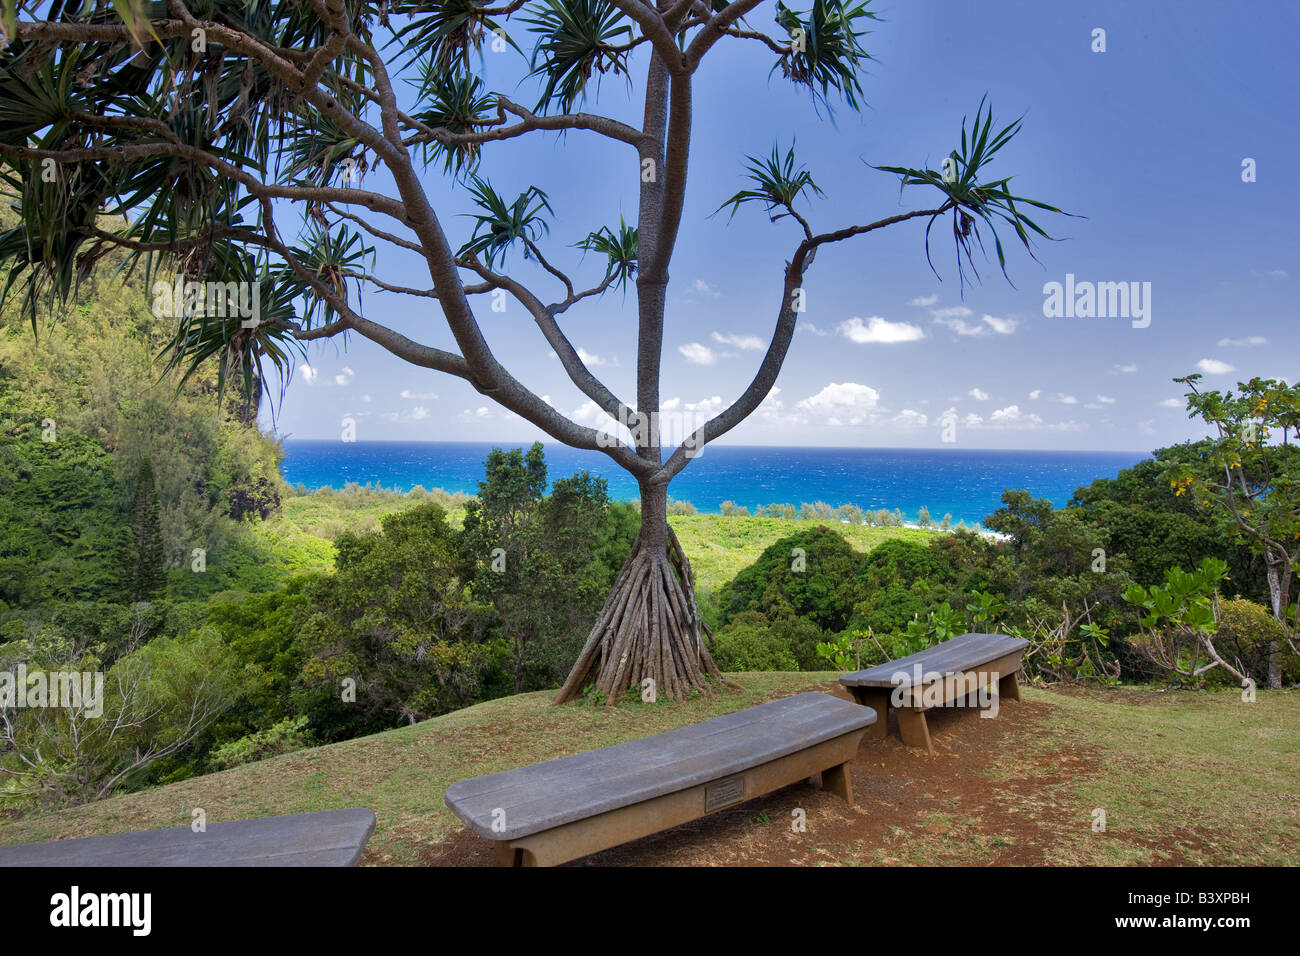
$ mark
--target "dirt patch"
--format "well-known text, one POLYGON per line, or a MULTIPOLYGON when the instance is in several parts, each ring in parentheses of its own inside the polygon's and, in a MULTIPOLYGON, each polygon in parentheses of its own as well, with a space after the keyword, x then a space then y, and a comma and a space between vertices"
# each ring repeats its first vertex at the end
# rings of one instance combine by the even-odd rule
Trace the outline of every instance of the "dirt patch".
MULTIPOLYGON (((990 865, 1039 865, 1064 830, 1089 827, 1088 809, 1058 805, 1057 791, 1072 777, 1098 771, 1098 753, 1061 741, 1031 758, 1020 757, 1006 737, 1029 730, 1051 717, 1052 705, 1035 702, 1004 702, 998 719, 984 719, 969 709, 938 709, 927 714, 936 756, 902 746, 892 718, 887 739, 865 738, 851 769, 856 799, 853 808, 809 783, 801 783, 667 831, 575 861, 571 865, 614 866, 731 866, 951 864, 990 865), (801 816, 807 827, 800 833, 794 825, 801 816)), ((489 866, 492 862, 489 842, 464 829, 418 854, 418 863, 435 866, 489 866)), ((838 685, 829 684, 817 689, 845 697, 838 685)))

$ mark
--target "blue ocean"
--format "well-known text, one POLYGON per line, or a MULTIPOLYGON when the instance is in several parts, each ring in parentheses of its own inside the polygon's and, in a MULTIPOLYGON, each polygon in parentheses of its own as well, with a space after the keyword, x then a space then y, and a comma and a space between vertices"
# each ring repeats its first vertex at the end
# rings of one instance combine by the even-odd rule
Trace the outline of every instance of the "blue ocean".
MULTIPOLYGON (((701 512, 714 513, 728 500, 750 508, 775 503, 825 502, 833 506, 853 504, 865 509, 898 508, 909 522, 926 506, 936 521, 951 513, 953 522, 979 523, 999 507, 1004 488, 1023 488, 1062 507, 1078 488, 1100 478, 1112 478, 1148 455, 1141 452, 1080 452, 936 449, 892 449, 710 445, 671 482, 670 497, 691 502, 701 512)), ((526 444, 423 442, 352 442, 286 439, 282 475, 289 484, 341 489, 348 481, 407 492, 416 485, 474 494, 482 477, 485 457, 493 447, 528 448, 526 444)), ((549 478, 566 477, 584 469, 607 479, 611 497, 625 501, 638 497, 637 484, 603 454, 550 443, 545 446, 549 478)))

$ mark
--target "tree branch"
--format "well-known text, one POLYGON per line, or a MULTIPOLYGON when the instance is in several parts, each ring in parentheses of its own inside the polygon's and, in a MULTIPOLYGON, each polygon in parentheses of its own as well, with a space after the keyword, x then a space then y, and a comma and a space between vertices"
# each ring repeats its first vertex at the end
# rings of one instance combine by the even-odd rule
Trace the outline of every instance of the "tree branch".
POLYGON ((783 293, 783 301, 769 347, 751 383, 733 404, 702 425, 677 448, 667 462, 649 479, 652 484, 668 483, 704 445, 735 427, 753 412, 766 398, 775 384, 792 340, 797 318, 794 306, 795 291, 800 288, 805 270, 820 245, 836 242, 914 218, 936 215, 942 210, 921 210, 886 218, 863 226, 856 226, 807 238, 800 243, 787 267, 783 293))

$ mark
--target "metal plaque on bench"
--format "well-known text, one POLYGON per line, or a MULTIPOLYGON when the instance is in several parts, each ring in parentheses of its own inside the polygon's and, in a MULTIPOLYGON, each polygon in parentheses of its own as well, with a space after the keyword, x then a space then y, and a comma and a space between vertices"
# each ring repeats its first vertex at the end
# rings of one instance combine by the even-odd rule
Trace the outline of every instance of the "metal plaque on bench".
POLYGON ((706 798, 705 813, 711 812, 743 801, 745 792, 745 782, 743 777, 735 777, 706 787, 705 794, 706 798))

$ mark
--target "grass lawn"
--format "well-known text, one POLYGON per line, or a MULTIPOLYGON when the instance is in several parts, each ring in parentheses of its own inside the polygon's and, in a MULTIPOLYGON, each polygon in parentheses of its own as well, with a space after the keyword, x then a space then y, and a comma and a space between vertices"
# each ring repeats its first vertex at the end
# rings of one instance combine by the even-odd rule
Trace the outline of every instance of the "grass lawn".
MULTIPOLYGON (((864 742, 854 767, 856 807, 802 784, 592 859, 597 862, 637 864, 780 863, 841 865, 935 863, 1113 864, 1118 863, 1300 864, 1300 801, 1300 692, 1261 690, 1257 703, 1243 704, 1235 692, 1162 692, 1145 688, 1085 691, 1026 688, 1024 704, 1007 703, 996 721, 953 711, 932 718, 938 755, 934 758, 906 749, 894 738, 864 742), (808 809, 809 834, 792 834, 773 822, 789 818, 793 802, 808 809), (1106 833, 1091 829, 1094 808, 1106 810, 1106 833)), ((380 822, 365 855, 366 863, 486 862, 487 844, 467 832, 441 801, 446 786, 457 780, 633 739, 820 685, 828 690, 829 673, 737 674, 745 690, 715 699, 610 708, 576 704, 554 709, 549 691, 499 699, 422 723, 52 814, 32 815, 0 824, 0 845, 188 824, 192 808, 203 807, 210 822, 362 805, 374 809, 380 822)))
MULTIPOLYGON (((276 543, 299 551, 297 564, 300 570, 327 571, 332 570, 334 538, 343 531, 358 533, 379 529, 382 516, 406 510, 425 500, 408 495, 342 494, 286 497, 280 515, 262 524, 259 532, 272 538, 276 543)), ((816 522, 750 516, 692 515, 669 518, 691 562, 698 586, 705 595, 735 577, 740 570, 754 562, 767 547, 780 538, 816 526, 816 522)), ((860 552, 866 553, 888 538, 902 538, 923 543, 935 532, 904 528, 839 524, 834 527, 860 552)), ((448 511, 450 523, 458 527, 464 519, 464 508, 453 508, 448 511)))
MULTIPOLYGON (((1242 703, 1240 690, 1180 691, 1127 687, 1113 689, 1052 694, 1056 718, 1037 727, 1018 729, 1010 741, 1010 751, 1039 761, 1046 780, 1054 782, 1041 799, 1026 800, 1026 813, 1051 813, 1054 799, 1070 797, 1077 824, 1047 856, 1053 864, 1159 864, 1174 858, 1193 863, 1300 865, 1300 690, 1261 691, 1255 703, 1242 703), (1050 758, 1072 748, 1094 752, 1094 771, 1072 775, 1066 765, 1050 758), (1106 832, 1103 837, 1092 833, 1093 810, 1105 810, 1106 832)), ((991 773, 994 780, 1014 779, 1023 761, 1013 756, 991 773)))
MULTIPOLYGON (((733 579, 738 572, 755 561, 767 547, 781 538, 799 531, 817 527, 821 522, 750 516, 691 515, 670 517, 670 522, 691 562, 699 587, 706 593, 733 579)), ((886 539, 900 538, 923 544, 936 532, 897 527, 873 527, 861 525, 835 524, 832 529, 841 534, 858 552, 867 553, 886 539)))

